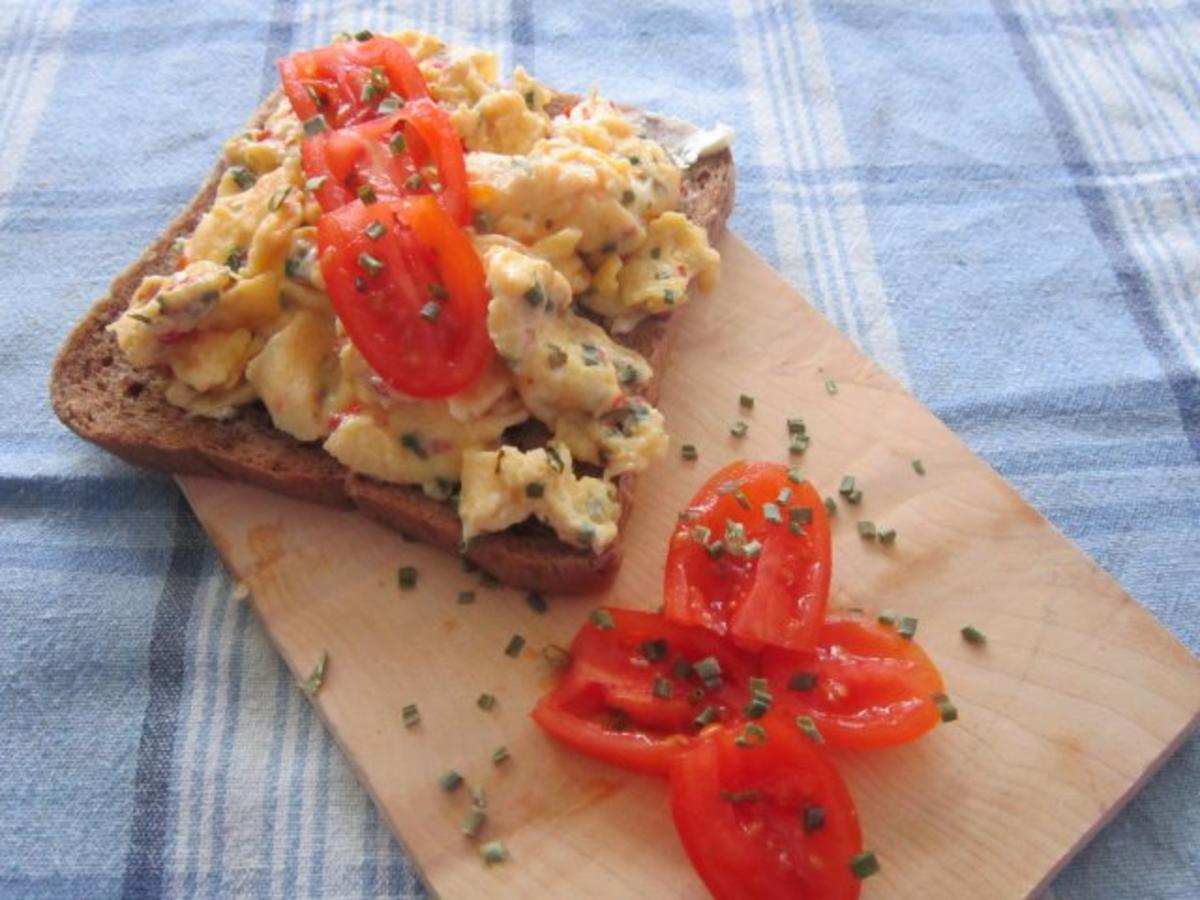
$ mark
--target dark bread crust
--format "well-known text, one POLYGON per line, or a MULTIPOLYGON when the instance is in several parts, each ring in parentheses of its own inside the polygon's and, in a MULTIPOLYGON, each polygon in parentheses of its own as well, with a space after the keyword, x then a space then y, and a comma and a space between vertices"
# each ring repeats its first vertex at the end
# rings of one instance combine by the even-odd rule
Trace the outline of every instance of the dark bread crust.
MULTIPOLYGON (((190 233, 212 203, 225 163, 219 163, 190 203, 141 257, 114 280, 107 296, 99 300, 68 337, 55 360, 50 387, 52 404, 61 421, 77 434, 134 465, 175 474, 228 477, 297 498, 336 507, 354 508, 414 539, 454 552, 460 550, 461 528, 457 515, 447 504, 430 499, 417 487, 389 484, 351 473, 318 445, 302 443, 274 427, 261 404, 249 404, 230 419, 217 420, 191 415, 169 403, 162 394, 167 382, 163 375, 132 368, 105 327, 121 315, 144 276, 172 272, 176 258, 175 239, 190 233)), ((604 588, 616 574, 620 559, 620 539, 600 554, 567 545, 541 524, 529 521, 500 533, 483 535, 465 550, 465 556, 509 585, 559 594, 592 592, 604 588)), ((717 239, 732 209, 734 169, 728 150, 697 161, 684 175, 682 210, 717 239)), ((620 341, 642 353, 657 373, 667 358, 670 317, 648 318, 620 341)), ((617 479, 624 521, 631 508, 635 477, 628 474, 617 479)), ((280 98, 278 91, 266 99, 248 125, 261 125, 280 98)), ((658 385, 651 383, 645 393, 653 403, 658 385)))

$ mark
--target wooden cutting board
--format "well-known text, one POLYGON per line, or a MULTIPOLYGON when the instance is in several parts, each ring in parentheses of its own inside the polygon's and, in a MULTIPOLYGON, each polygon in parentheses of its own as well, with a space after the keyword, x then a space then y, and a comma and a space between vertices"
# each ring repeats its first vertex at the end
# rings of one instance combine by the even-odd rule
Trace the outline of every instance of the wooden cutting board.
POLYGON ((894 609, 921 617, 918 639, 941 666, 962 718, 901 751, 843 756, 843 768, 883 871, 864 890, 865 898, 1016 898, 1034 893, 1103 825, 1195 725, 1200 707, 1200 662, 933 416, 886 375, 736 237, 725 238, 722 288, 683 310, 661 401, 674 441, 699 446, 698 464, 669 459, 641 482, 620 580, 603 598, 552 598, 549 613, 535 614, 518 591, 482 587, 456 560, 402 539, 354 514, 324 509, 227 482, 188 478, 182 487, 235 577, 244 580, 266 629, 299 680, 328 652, 328 669, 316 705, 373 798, 436 892, 445 897, 703 897, 674 833, 661 781, 629 775, 562 750, 539 733, 527 713, 553 679, 539 648, 568 642, 596 600, 638 607, 657 606, 666 541, 678 512, 709 472, 736 456, 786 460, 786 417, 803 415, 814 439, 801 468, 827 494, 846 472, 857 476, 864 498, 857 509, 843 505, 834 522, 834 604, 894 609), (488 868, 458 829, 469 802, 465 792, 443 794, 437 776, 451 766, 488 791, 489 817, 483 838, 503 838, 512 854, 508 863, 488 868), (898 530, 891 548, 859 539, 854 522, 863 517, 898 530), (968 622, 987 632, 986 649, 965 645, 958 632, 968 622), (400 592, 396 570, 406 564, 420 570, 417 590, 400 592), (401 708, 418 702, 422 723, 411 731, 402 725, 401 708), (529 641, 518 659, 503 652, 514 632, 529 641), (750 424, 745 440, 731 438, 728 426, 740 417, 750 424), (481 711, 474 701, 484 690, 499 698, 494 710, 481 711), (756 395, 753 412, 737 408, 742 390, 756 395), (491 752, 505 744, 510 761, 494 767, 491 752), (476 604, 458 605, 461 590, 476 590, 476 604), (911 468, 913 458, 924 460, 924 477, 911 468))

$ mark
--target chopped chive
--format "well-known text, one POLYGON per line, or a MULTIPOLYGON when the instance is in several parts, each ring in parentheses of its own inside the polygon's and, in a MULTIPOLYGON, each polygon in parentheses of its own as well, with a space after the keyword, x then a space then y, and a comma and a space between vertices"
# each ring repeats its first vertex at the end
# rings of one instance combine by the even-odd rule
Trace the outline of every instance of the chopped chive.
POLYGON ((721 679, 722 670, 719 662, 714 656, 708 656, 696 662, 693 666, 694 670, 699 678, 707 684, 708 682, 721 679))
POLYGON ((847 496, 853 492, 856 488, 856 480, 854 476, 850 475, 844 475, 839 483, 838 493, 843 496, 847 496))
POLYGON ((957 720, 958 716, 958 711, 955 705, 947 695, 943 693, 933 695, 933 700, 938 710, 942 723, 948 723, 957 720))
POLYGON ((459 605, 470 605, 475 603, 477 598, 475 591, 465 590, 459 592, 456 601, 459 605))
POLYGON ((523 297, 530 306, 536 307, 542 304, 546 301, 546 296, 543 288, 540 282, 536 282, 523 293, 523 297))
POLYGON ((860 489, 856 488, 845 496, 846 501, 852 505, 856 505, 862 500, 862 493, 860 489))
POLYGON ((312 193, 319 190, 324 186, 328 179, 329 178, 323 175, 321 176, 315 176, 307 179, 304 186, 305 191, 312 193))
POLYGON ((545 613, 548 609, 548 605, 544 596, 536 591, 531 591, 526 594, 525 599, 527 605, 535 612, 541 614, 545 613))
POLYGON ((641 650, 644 657, 651 662, 656 662, 665 659, 668 654, 668 642, 664 639, 657 639, 655 640, 646 641, 641 644, 641 650))
POLYGON ((373 221, 365 228, 365 234, 372 240, 378 240, 386 233, 387 229, 385 225, 379 221, 373 221))
POLYGON ((600 608, 593 610, 590 615, 590 620, 595 627, 602 630, 611 630, 615 628, 615 623, 611 614, 608 610, 600 608))
POLYGON ((752 540, 744 544, 742 551, 742 555, 748 559, 759 556, 763 548, 762 542, 756 540, 752 540))
POLYGON ((404 153, 407 148, 407 143, 404 133, 397 131, 389 141, 388 145, 392 152, 398 155, 404 153))
POLYGON ((890 610, 883 610, 877 617, 877 622, 885 625, 894 626, 899 618, 898 614, 894 611, 890 610))
POLYGON ((788 452, 792 455, 799 455, 804 453, 808 448, 811 442, 807 435, 792 435, 789 441, 788 452))
POLYGON ((796 536, 801 536, 805 534, 804 528, 796 522, 792 521, 788 523, 788 529, 790 533, 796 536))
POLYGON ((369 30, 364 29, 355 33, 353 36, 356 41, 363 42, 370 40, 373 36, 373 33, 369 30))
POLYGON ((755 719, 762 718, 770 710, 772 697, 769 693, 763 692, 755 692, 750 700, 743 709, 743 715, 748 719, 755 719))
POLYGON ((860 537, 869 540, 874 540, 877 535, 877 531, 875 523, 869 520, 862 520, 857 523, 857 529, 860 537))
POLYGON ((732 480, 727 480, 718 485, 716 489, 716 493, 722 496, 734 493, 739 487, 739 482, 732 480))
POLYGON ((524 491, 527 498, 536 499, 542 498, 545 493, 545 487, 544 483, 535 481, 527 484, 524 491))
POLYGON ((748 680, 748 687, 751 693, 769 693, 769 683, 766 678, 757 676, 751 676, 748 680))
POLYGON ((694 461, 698 459, 698 451, 694 444, 684 444, 681 448, 681 456, 684 461, 694 461))
POLYGON ((810 507, 793 507, 789 509, 789 517, 792 522, 801 525, 805 525, 810 524, 813 520, 813 509, 810 507))
POLYGON ((404 99, 393 93, 384 98, 379 104, 377 108, 378 112, 382 115, 389 115, 397 111, 404 103, 404 99))
POLYGON ((489 866, 503 862, 507 857, 507 851, 502 841, 497 840, 488 842, 480 846, 480 854, 484 861, 489 866))
POLYGON ((885 545, 890 545, 895 543, 897 533, 894 528, 887 528, 878 530, 878 538, 880 542, 885 545))
POLYGON ((693 526, 689 531, 691 538, 696 542, 707 545, 712 535, 711 529, 705 526, 693 526))
POLYGON ((371 102, 379 91, 379 90, 375 84, 369 82, 365 83, 360 94, 360 101, 365 104, 367 104, 371 102))
POLYGON ((826 818, 826 813, 823 807, 814 804, 805 807, 804 812, 804 831, 809 832, 819 830, 824 826, 826 818))
POLYGON ((751 395, 743 393, 739 397, 739 407, 746 409, 753 409, 755 404, 755 398, 751 395))
POLYGON ((652 692, 657 698, 668 699, 673 695, 673 684, 666 678, 657 675, 653 683, 652 692))
POLYGON ((303 123, 303 131, 308 136, 313 136, 327 130, 328 128, 327 122, 322 114, 317 114, 303 123))
POLYGON ((767 732, 762 726, 755 723, 747 723, 741 734, 733 740, 736 746, 748 748, 759 747, 765 744, 767 740, 767 732))
POLYGON ((370 185, 362 185, 357 188, 357 195, 362 202, 366 205, 374 204, 378 198, 376 193, 370 185))
POLYGON ((429 301, 423 305, 420 311, 421 317, 431 322, 437 320, 441 312, 441 308, 439 304, 433 301, 429 301))
POLYGON ((903 616, 898 621, 897 630, 900 637, 911 640, 915 635, 918 625, 918 619, 910 616, 903 616))
MULTIPOLYGON (((622 204, 627 206, 633 203, 637 197, 632 189, 627 189, 623 191, 621 199, 622 204)), ((532 110, 532 103, 531 99, 532 91, 527 97, 527 106, 532 110)))
POLYGON ((783 520, 779 506, 772 502, 768 502, 763 505, 762 510, 765 520, 773 524, 781 524, 783 520))
POLYGON ((360 267, 372 275, 377 274, 383 270, 384 264, 378 259, 370 254, 364 252, 359 254, 357 261, 360 267))
POLYGON ((854 877, 861 880, 876 874, 881 870, 876 854, 871 850, 865 850, 851 857, 849 864, 854 877))
POLYGON ((693 721, 693 725, 698 728, 703 728, 710 724, 718 718, 718 709, 714 706, 708 705, 697 715, 693 721))
POLYGON ((734 491, 734 500, 744 509, 749 510, 751 507, 750 501, 744 492, 740 488, 734 491))
POLYGON ((786 506, 790 501, 793 493, 791 488, 786 486, 780 490, 776 498, 775 502, 782 506, 786 506))
POLYGON ((569 665, 572 660, 572 656, 570 652, 564 648, 556 644, 550 644, 543 647, 542 651, 542 655, 546 662, 556 668, 563 668, 569 665))
POLYGON ((510 639, 506 646, 504 651, 505 655, 514 658, 518 656, 525 645, 526 641, 522 635, 518 634, 514 634, 510 639))
POLYGON ((715 558, 720 556, 724 550, 724 542, 718 539, 707 545, 706 549, 710 557, 715 558))
POLYGON ((505 746, 500 746, 492 753, 492 761, 494 765, 499 765, 509 759, 511 755, 507 747, 505 746))
POLYGON ((477 806, 472 806, 464 818, 461 827, 462 833, 468 837, 475 838, 483 826, 487 814, 477 806))
POLYGON ((411 590, 416 586, 418 578, 418 572, 416 568, 411 566, 400 567, 398 574, 398 584, 401 589, 406 590, 411 590))
POLYGON ((918 458, 917 459, 913 459, 911 464, 914 471, 919 475, 926 475, 926 470, 923 461, 918 458))
POLYGON ((795 484, 801 484, 804 480, 802 475, 799 469, 795 467, 789 467, 787 474, 788 480, 795 484))
POLYGON ((748 425, 743 421, 739 420, 730 427, 730 434, 734 437, 740 439, 745 437, 748 432, 748 425))
POLYGON ((963 640, 972 645, 980 645, 985 644, 987 639, 984 633, 977 628, 971 625, 965 625, 960 632, 963 640))
POLYGON ((402 708, 402 722, 405 728, 411 729, 421 722, 421 716, 418 706, 414 702, 406 705, 402 708))
POLYGON ((428 452, 425 448, 418 433, 414 431, 408 431, 401 434, 401 445, 420 459, 426 459, 428 456, 428 452))
POLYGON ((827 516, 831 517, 836 516, 838 507, 835 500, 829 496, 824 497, 824 505, 826 510, 827 516))
POLYGON ((300 684, 301 689, 310 697, 315 696, 322 687, 325 672, 328 660, 328 652, 322 652, 309 676, 300 684))
POLYGON ((499 586, 501 582, 496 576, 489 572, 485 571, 480 573, 480 580, 484 587, 494 588, 499 586))
POLYGON ((795 718, 795 724, 807 737, 815 743, 824 743, 824 739, 814 721, 810 716, 804 715, 800 715, 795 718))
POLYGON ((678 658, 672 664, 672 674, 677 678, 681 680, 686 680, 690 675, 693 669, 691 664, 686 660, 682 658, 678 658))
POLYGON ((484 692, 479 695, 476 702, 478 707, 483 710, 490 710, 496 705, 496 699, 494 695, 484 692))
POLYGON ((802 435, 806 433, 806 423, 801 417, 787 418, 787 430, 790 435, 802 435))
POLYGON ((448 793, 456 791, 463 783, 463 776, 454 769, 446 769, 439 777, 439 783, 443 790, 448 793))
POLYGON ((761 792, 756 789, 748 789, 746 790, 732 791, 724 790, 720 791, 720 798, 724 801, 733 804, 755 802, 761 800, 761 792))
POLYGON ((423 181, 422 177, 420 173, 414 173, 406 179, 405 184, 410 191, 417 191, 422 187, 423 181))
POLYGON ((807 691, 811 690, 815 687, 818 675, 814 672, 796 672, 789 679, 788 686, 791 690, 798 691, 807 691))
POLYGON ((828 394, 833 395, 838 394, 838 384, 832 379, 827 379, 825 382, 825 388, 828 394))
POLYGON ((292 187, 288 185, 273 194, 268 203, 268 210, 274 212, 278 210, 292 191, 292 187))
POLYGON ((233 166, 228 170, 236 185, 241 189, 246 190, 253 186, 256 182, 256 176, 244 166, 233 166))

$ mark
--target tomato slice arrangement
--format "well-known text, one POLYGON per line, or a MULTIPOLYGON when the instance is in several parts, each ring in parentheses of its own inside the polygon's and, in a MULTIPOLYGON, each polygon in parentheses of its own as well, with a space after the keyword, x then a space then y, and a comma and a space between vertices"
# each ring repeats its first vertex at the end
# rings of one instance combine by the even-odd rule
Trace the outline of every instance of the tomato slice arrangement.
POLYGON ((823 502, 809 482, 794 483, 783 464, 736 461, 716 473, 699 490, 670 540, 664 586, 665 615, 670 620, 706 627, 753 651, 769 645, 797 651, 810 651, 815 647, 827 600, 831 573, 830 533, 823 502))
POLYGON ((329 295, 348 335, 371 367, 394 389, 418 398, 454 395, 475 380, 487 363, 491 353, 485 318, 488 298, 481 263, 468 237, 430 195, 367 205, 358 200, 318 220, 318 254, 329 295))
POLYGON ((859 895, 860 885, 850 863, 862 850, 862 836, 854 803, 832 760, 786 717, 772 714, 761 720, 762 740, 748 740, 737 729, 726 727, 707 732, 670 771, 670 806, 677 832, 694 867, 715 898, 851 900, 859 895))
POLYGON ((294 111, 305 124, 301 158, 308 185, 323 210, 317 225, 320 263, 332 304, 352 343, 387 386, 413 397, 446 397, 462 391, 482 373, 492 352, 485 324, 488 295, 483 267, 463 226, 471 220, 463 145, 447 113, 431 100, 422 74, 406 48, 395 40, 363 34, 360 40, 339 42, 328 48, 294 54, 278 62, 284 89, 294 111))
POLYGON ((854 750, 895 746, 914 740, 958 714, 944 696, 942 676, 924 651, 890 618, 874 619, 859 611, 826 612, 831 569, 830 530, 823 503, 813 486, 777 463, 735 461, 712 476, 696 494, 672 536, 666 566, 663 609, 654 613, 608 607, 596 610, 572 643, 569 663, 555 688, 538 703, 531 716, 549 735, 583 753, 615 765, 668 778, 672 815, 683 846, 702 880, 717 900, 850 900, 859 896, 860 882, 879 868, 874 853, 864 850, 855 806, 826 748, 854 750))
POLYGON ((917 644, 900 636, 894 626, 882 624, 857 615, 843 614, 830 617, 822 626, 816 658, 775 650, 763 652, 762 672, 769 684, 780 686, 774 695, 777 706, 793 713, 810 716, 830 746, 859 749, 895 746, 914 740, 936 727, 942 717, 935 699, 944 689, 942 678, 933 663, 917 644))
POLYGON ((406 48, 397 41, 382 37, 370 37, 366 40, 342 41, 328 47, 295 53, 279 61, 278 66, 285 93, 301 122, 308 122, 320 114, 329 128, 337 129, 365 121, 392 109, 400 102, 428 97, 428 88, 419 68, 406 48))
POLYGON ((590 623, 584 625, 571 646, 571 668, 556 688, 537 705, 532 717, 549 733, 578 751, 636 771, 664 774, 704 727, 715 722, 736 720, 749 698, 747 684, 756 669, 754 660, 707 630, 665 622, 658 614, 626 609, 599 609, 590 623))

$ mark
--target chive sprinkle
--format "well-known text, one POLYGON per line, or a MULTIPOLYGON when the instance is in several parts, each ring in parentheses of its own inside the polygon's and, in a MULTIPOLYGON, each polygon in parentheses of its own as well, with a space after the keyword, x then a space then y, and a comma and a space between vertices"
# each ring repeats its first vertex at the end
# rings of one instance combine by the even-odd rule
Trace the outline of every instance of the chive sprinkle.
POLYGON ((718 709, 714 706, 708 705, 697 715, 693 721, 693 725, 698 728, 703 728, 710 724, 718 718, 718 709))
POLYGON ((813 509, 810 507, 793 507, 789 509, 789 517, 792 522, 801 525, 805 525, 810 524, 813 520, 813 509))
POLYGON ((745 437, 748 432, 748 425, 743 421, 739 420, 730 427, 730 434, 734 437, 740 439, 745 437))
POLYGON ((454 769, 446 769, 439 777, 439 783, 443 790, 448 793, 456 791, 463 783, 463 776, 454 769))
POLYGON ((806 691, 811 690, 815 687, 817 680, 817 674, 814 672, 796 672, 790 678, 788 684, 789 689, 796 691, 806 691))
POLYGON ((748 680, 748 686, 751 693, 769 693, 769 683, 766 678, 757 676, 751 676, 748 680))
POLYGON ((787 428, 789 435, 802 435, 806 433, 806 423, 801 417, 787 418, 787 428))
POLYGON ((386 233, 387 229, 385 225, 381 222, 376 220, 371 222, 365 229, 366 236, 372 240, 378 240, 386 233))
POLYGON ((482 809, 477 806, 473 806, 465 816, 461 826, 461 830, 464 835, 471 838, 476 837, 483 825, 486 818, 486 814, 482 809))
POLYGON ((278 210, 292 191, 292 187, 288 185, 275 193, 270 199, 268 203, 268 210, 274 212, 278 210))
POLYGON ((805 807, 804 812, 804 831, 809 832, 819 830, 824 826, 826 818, 826 813, 823 807, 814 804, 805 807))
POLYGON ((379 104, 377 108, 378 112, 382 115, 389 115, 397 110, 404 105, 404 99, 393 93, 384 98, 379 104))
POLYGON ((543 647, 542 651, 542 655, 545 661, 553 667, 558 668, 564 668, 570 664, 572 660, 572 655, 568 650, 556 644, 550 644, 543 647))
POLYGON ((403 132, 396 132, 389 141, 388 145, 392 152, 397 155, 404 153, 407 148, 407 142, 403 132))
POLYGON ((751 504, 745 493, 740 488, 735 490, 733 495, 736 502, 744 509, 748 510, 751 508, 751 504))
POLYGON ((514 634, 510 639, 505 648, 504 654, 512 658, 516 658, 521 652, 526 642, 525 638, 519 634, 514 634))
POLYGON ((746 748, 760 747, 766 743, 767 739, 767 732, 762 726, 755 723, 748 723, 745 727, 740 735, 734 739, 735 746, 746 748))
POLYGON ((472 806, 478 809, 482 810, 487 808, 487 798, 485 790, 482 785, 477 785, 470 788, 470 793, 472 806))
POLYGON ((323 651, 308 677, 300 684, 301 689, 310 697, 315 696, 322 687, 325 672, 328 660, 328 653, 323 651))
POLYGON ((877 616, 877 620, 880 624, 894 626, 898 620, 898 615, 895 611, 889 610, 884 610, 877 616))
POLYGON ((801 484, 804 480, 798 468, 794 467, 790 467, 787 472, 788 480, 795 484, 801 484))
POLYGON ((440 315, 441 311, 440 305, 432 300, 423 305, 420 312, 421 317, 431 322, 436 321, 440 315))
POLYGON ((719 681, 721 677, 721 668, 718 660, 713 656, 708 656, 696 662, 693 667, 696 673, 701 680, 707 684, 713 681, 719 681))
POLYGON ((960 632, 963 640, 972 645, 981 645, 985 644, 987 639, 984 633, 977 628, 971 625, 965 625, 960 632))
POLYGON ((494 765, 499 765, 509 759, 511 755, 507 747, 505 746, 500 746, 492 753, 492 761, 494 765))
POLYGON ((418 572, 416 568, 411 566, 400 567, 398 574, 398 585, 403 590, 411 590, 416 586, 418 578, 418 572))
POLYGON ((373 33, 369 30, 364 29, 357 32, 353 35, 356 41, 363 42, 370 40, 373 36, 373 33))
POLYGON ((412 191, 416 191, 420 189, 423 183, 422 177, 420 173, 414 173, 406 179, 405 184, 408 189, 412 191))
POLYGON ((811 442, 807 435, 792 435, 789 441, 788 452, 792 455, 799 455, 804 453, 808 448, 811 442))
POLYGON ((864 850, 851 858, 849 864, 854 877, 861 880, 880 872, 880 865, 876 856, 872 850, 864 850))
POLYGON ((421 722, 421 716, 418 706, 414 702, 406 705, 402 708, 402 722, 405 728, 411 729, 421 722))
POLYGON ((492 709, 496 703, 496 699, 494 695, 484 692, 479 695, 476 702, 479 708, 486 711, 492 709))
POLYGON ((911 464, 913 469, 917 474, 922 476, 926 474, 926 470, 923 461, 918 458, 917 459, 913 459, 911 464))
POLYGON ((692 666, 688 661, 682 658, 678 658, 672 664, 671 669, 673 676, 681 680, 686 680, 692 672, 692 666))
POLYGON ((739 397, 739 406, 744 409, 753 409, 755 404, 755 398, 751 395, 743 393, 739 397))
POLYGON ((943 693, 933 695, 933 700, 938 710, 942 722, 947 723, 955 721, 958 717, 958 711, 955 705, 947 695, 943 693))
POLYGON ((313 136, 327 130, 328 128, 327 122, 322 114, 317 114, 303 123, 303 131, 308 136, 313 136))
POLYGON ((862 520, 857 523, 857 529, 860 537, 867 540, 874 540, 877 535, 877 531, 875 523, 869 520, 862 520))
POLYGON ((460 591, 457 597, 457 603, 460 605, 470 605, 476 602, 477 597, 475 591, 463 590, 465 591, 460 591))
POLYGON ((369 274, 373 275, 377 274, 383 270, 384 266, 383 262, 370 254, 364 252, 359 254, 358 259, 358 265, 362 268, 369 274))
POLYGON ((826 510, 827 516, 831 517, 836 516, 838 507, 835 500, 831 496, 826 496, 823 501, 826 510))
POLYGON ((371 205, 377 201, 377 195, 373 188, 369 185, 362 185, 357 188, 357 195, 362 202, 366 205, 371 205))
POLYGON ((644 641, 641 645, 641 650, 644 657, 651 662, 656 662, 665 659, 668 654, 668 642, 664 639, 644 641))
POLYGON ((781 524, 783 520, 779 506, 772 502, 768 502, 763 505, 762 510, 765 520, 773 524, 781 524))
POLYGON ((593 609, 590 615, 590 620, 595 627, 602 630, 611 630, 615 628, 615 623, 610 612, 604 609, 593 609))
POLYGON ((880 542, 885 545, 891 545, 895 543, 897 533, 895 529, 890 527, 888 528, 880 529, 878 532, 878 538, 880 542))
POLYGON ((246 168, 242 166, 232 166, 229 170, 230 175, 236 184, 241 190, 245 190, 251 187, 256 183, 256 176, 246 168))
POLYGON ((838 384, 832 379, 827 379, 825 382, 825 388, 827 393, 831 395, 836 395, 838 392, 838 384))
POLYGON ((673 684, 666 678, 657 675, 653 683, 652 692, 657 698, 668 699, 673 695, 673 684))
POLYGON ((548 611, 548 605, 544 596, 536 591, 531 591, 526 594, 525 599, 527 605, 536 613, 543 614, 548 611))
POLYGON ((807 737, 815 743, 824 743, 824 739, 814 721, 810 716, 804 715, 800 715, 795 718, 795 724, 807 737))
POLYGON ((698 451, 694 444, 684 444, 681 448, 681 458, 686 461, 694 461, 698 459, 698 451))
POLYGON ((843 496, 847 496, 855 490, 856 484, 856 478, 852 475, 844 475, 839 483, 838 493, 843 496))
POLYGON ((910 616, 903 616, 898 621, 897 630, 900 637, 911 640, 915 635, 918 625, 918 619, 910 616))
POLYGON ((493 865, 503 862, 507 857, 507 851, 502 841, 497 840, 485 843, 480 846, 480 854, 486 865, 493 865))
POLYGON ((751 699, 743 709, 743 715, 748 719, 755 719, 762 718, 770 709, 772 699, 772 695, 767 692, 759 692, 755 691, 751 699))
POLYGON ((319 190, 324 186, 328 179, 329 178, 323 175, 321 176, 315 176, 307 179, 304 186, 305 191, 312 193, 319 190))
POLYGON ((786 506, 790 501, 793 493, 791 488, 786 486, 780 490, 776 498, 775 502, 782 506, 786 506))

